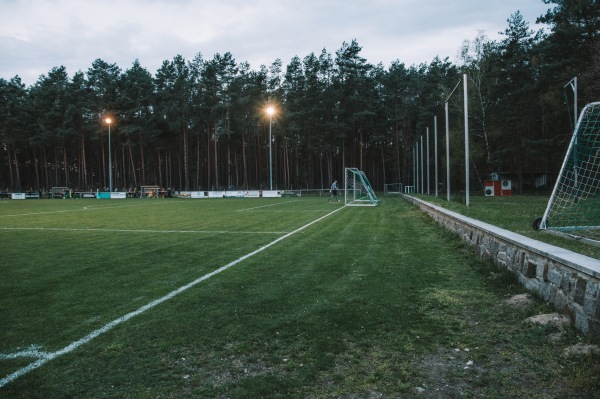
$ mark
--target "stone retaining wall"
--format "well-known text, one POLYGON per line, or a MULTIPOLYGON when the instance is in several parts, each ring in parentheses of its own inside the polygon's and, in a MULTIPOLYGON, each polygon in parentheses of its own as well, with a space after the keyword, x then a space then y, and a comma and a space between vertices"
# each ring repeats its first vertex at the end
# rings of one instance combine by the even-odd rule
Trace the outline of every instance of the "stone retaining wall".
POLYGON ((442 226, 456 233, 471 246, 474 247, 479 256, 490 259, 498 266, 509 270, 516 274, 520 283, 528 290, 535 293, 571 318, 576 328, 586 334, 600 336, 600 260, 595 259, 535 240, 447 210, 410 196, 403 197, 418 206, 442 226))

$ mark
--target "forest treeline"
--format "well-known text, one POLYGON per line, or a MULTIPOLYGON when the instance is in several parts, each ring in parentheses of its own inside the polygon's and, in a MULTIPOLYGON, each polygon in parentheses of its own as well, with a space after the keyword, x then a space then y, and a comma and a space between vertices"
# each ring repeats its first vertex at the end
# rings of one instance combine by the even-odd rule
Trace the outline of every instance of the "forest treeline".
POLYGON ((515 175, 558 172, 573 130, 574 77, 577 78, 578 105, 600 100, 600 8, 598 0, 544 0, 549 10, 537 20, 545 29, 533 30, 518 11, 507 19, 507 26, 499 41, 490 41, 482 31, 464 42, 456 63, 436 57, 431 63, 407 66, 399 60, 387 67, 369 64, 362 56, 358 41, 344 42, 334 55, 325 50, 292 59, 285 68, 280 60, 254 71, 247 62, 237 62, 229 51, 206 60, 200 53, 190 61, 179 55, 167 61, 153 75, 136 60, 126 70, 97 58, 86 72, 76 72, 71 78, 64 67, 55 67, 27 88, 18 77, 0 81, 0 188, 16 191, 47 190, 54 186, 93 191, 108 187, 110 166, 115 190, 154 184, 179 190, 211 190, 225 187, 267 189, 271 164, 274 189, 320 188, 328 186, 333 179, 343 179, 343 168, 348 165, 365 171, 377 191, 386 183, 413 184, 414 145, 429 131, 432 166, 435 126, 438 133, 440 180, 445 185, 445 106, 448 102, 452 188, 464 187, 464 109, 461 80, 467 75, 468 90, 471 186, 476 188, 494 172, 515 175), (265 111, 269 104, 277 109, 271 120, 265 111), (107 116, 111 118, 109 155, 107 116))

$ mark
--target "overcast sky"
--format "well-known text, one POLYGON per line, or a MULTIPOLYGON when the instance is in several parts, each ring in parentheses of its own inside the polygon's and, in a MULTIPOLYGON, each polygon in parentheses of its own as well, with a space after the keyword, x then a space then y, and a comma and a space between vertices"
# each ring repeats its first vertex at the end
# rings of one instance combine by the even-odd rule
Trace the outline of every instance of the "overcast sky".
POLYGON ((435 56, 455 62, 458 51, 464 40, 473 40, 482 29, 491 40, 502 39, 498 33, 508 27, 507 19, 519 9, 532 30, 541 29, 534 21, 550 7, 540 0, 140 0, 0 0, 0 78, 9 79, 18 74, 27 86, 34 84, 41 74, 46 74, 54 67, 65 66, 71 78, 76 71, 87 71, 95 59, 117 64, 124 72, 137 59, 153 75, 163 62, 179 54, 190 61, 200 52, 205 59, 212 59, 215 53, 231 52, 237 62, 247 61, 255 71, 262 65, 270 66, 276 59, 281 59, 285 68, 294 55, 303 58, 311 53, 320 54, 323 48, 333 55, 342 45, 355 39, 362 48, 361 56, 372 64, 382 63, 387 68, 394 59, 409 65, 431 62, 435 56))

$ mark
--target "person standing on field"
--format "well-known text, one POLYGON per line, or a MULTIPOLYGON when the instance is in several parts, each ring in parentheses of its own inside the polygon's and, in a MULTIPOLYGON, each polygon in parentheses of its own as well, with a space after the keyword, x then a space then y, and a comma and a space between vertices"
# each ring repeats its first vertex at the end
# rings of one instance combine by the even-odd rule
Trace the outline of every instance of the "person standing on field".
POLYGON ((331 194, 328 200, 328 202, 329 202, 333 199, 334 195, 338 203, 340 201, 337 194, 338 190, 337 185, 337 180, 334 180, 331 186, 330 192, 331 194))

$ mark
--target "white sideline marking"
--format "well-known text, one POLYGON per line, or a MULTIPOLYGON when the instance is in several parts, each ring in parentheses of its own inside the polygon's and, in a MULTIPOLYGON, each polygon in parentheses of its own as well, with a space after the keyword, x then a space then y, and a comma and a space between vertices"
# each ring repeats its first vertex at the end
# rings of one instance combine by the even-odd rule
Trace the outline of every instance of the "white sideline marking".
POLYGON ((261 208, 274 206, 283 205, 294 202, 297 202, 301 200, 293 200, 291 201, 286 201, 272 204, 254 207, 249 208, 239 209, 238 212, 243 211, 251 210, 255 209, 259 209, 261 208))
POLYGON ((210 234, 285 234, 289 232, 285 231, 284 232, 278 231, 236 231, 214 230, 161 230, 139 229, 116 229, 94 228, 65 228, 43 227, 0 227, 0 230, 16 230, 20 231, 25 230, 52 231, 79 231, 102 232, 120 232, 143 233, 187 233, 210 234))
POLYGON ((181 287, 160 298, 153 301, 143 306, 138 309, 112 321, 100 328, 90 333, 79 340, 74 342, 59 350, 54 352, 45 353, 35 351, 41 357, 36 361, 24 367, 5 377, 0 380, 0 388, 33 370, 35 370, 51 360, 68 353, 90 342, 95 338, 137 315, 141 314, 191 288, 203 281, 208 279, 263 251, 283 240, 291 236, 328 217, 343 208, 339 208, 299 228, 280 237, 256 250, 241 257, 181 287))
POLYGON ((1 360, 21 358, 21 357, 25 357, 42 358, 48 355, 49 353, 38 350, 41 347, 37 345, 31 345, 29 349, 22 351, 6 354, 0 354, 0 358, 1 360))

